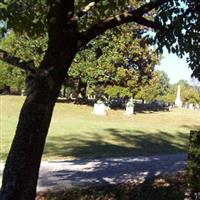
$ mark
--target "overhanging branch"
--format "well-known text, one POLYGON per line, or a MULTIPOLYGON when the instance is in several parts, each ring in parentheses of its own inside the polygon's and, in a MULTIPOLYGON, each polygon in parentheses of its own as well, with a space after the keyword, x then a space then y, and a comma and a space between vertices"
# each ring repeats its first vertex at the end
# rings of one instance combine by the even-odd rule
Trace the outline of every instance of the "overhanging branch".
POLYGON ((137 18, 133 21, 144 26, 157 30, 163 31, 167 31, 168 29, 168 27, 166 27, 160 24, 153 21, 151 21, 143 17, 138 17, 140 18, 137 18))
POLYGON ((32 61, 25 61, 18 57, 14 56, 6 51, 1 49, 0 50, 0 60, 9 64, 15 67, 17 67, 23 70, 28 72, 32 72, 36 70, 35 65, 34 67, 34 62, 32 61))
POLYGON ((150 21, 143 17, 143 15, 149 12, 154 9, 156 9, 160 6, 170 0, 153 0, 139 8, 129 12, 125 12, 119 15, 117 15, 113 17, 111 17, 105 20, 100 23, 96 24, 91 27, 86 31, 82 33, 81 43, 84 45, 88 43, 89 41, 102 34, 109 29, 119 26, 123 24, 131 22, 135 22, 157 30, 165 30, 167 29, 160 24, 150 21))

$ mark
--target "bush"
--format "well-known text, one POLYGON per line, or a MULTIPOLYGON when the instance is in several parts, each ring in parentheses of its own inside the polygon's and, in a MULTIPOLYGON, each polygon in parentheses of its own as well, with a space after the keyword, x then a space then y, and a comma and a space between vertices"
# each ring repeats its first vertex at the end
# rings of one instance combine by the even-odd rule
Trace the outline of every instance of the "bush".
POLYGON ((191 131, 190 134, 189 148, 188 157, 187 176, 188 174, 188 186, 191 192, 191 195, 196 195, 199 191, 200 193, 200 131, 191 131))

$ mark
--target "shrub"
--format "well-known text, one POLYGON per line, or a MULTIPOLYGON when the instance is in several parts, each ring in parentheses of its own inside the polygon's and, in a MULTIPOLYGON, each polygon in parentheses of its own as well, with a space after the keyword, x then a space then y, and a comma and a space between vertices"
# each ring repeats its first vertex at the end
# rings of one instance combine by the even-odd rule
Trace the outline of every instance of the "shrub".
POLYGON ((187 176, 188 174, 188 186, 191 192, 191 195, 197 195, 198 192, 200 192, 200 131, 191 131, 190 134, 189 148, 188 157, 187 176))

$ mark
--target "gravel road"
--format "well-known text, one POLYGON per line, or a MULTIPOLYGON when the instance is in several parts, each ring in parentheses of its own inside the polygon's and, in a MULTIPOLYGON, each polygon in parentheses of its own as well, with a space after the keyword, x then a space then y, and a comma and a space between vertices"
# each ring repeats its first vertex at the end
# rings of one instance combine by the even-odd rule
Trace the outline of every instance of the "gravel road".
MULTIPOLYGON (((37 191, 44 191, 50 189, 61 189, 75 187, 81 187, 102 184, 115 184, 130 181, 136 181, 144 179, 150 179, 156 176, 160 176, 174 173, 185 170, 187 162, 187 154, 173 154, 169 155, 161 155, 146 157, 138 157, 116 158, 89 159, 84 159, 65 161, 46 161, 41 163, 40 174, 38 182, 37 191)), ((3 164, 0 164, 0 180, 2 176, 3 164)))

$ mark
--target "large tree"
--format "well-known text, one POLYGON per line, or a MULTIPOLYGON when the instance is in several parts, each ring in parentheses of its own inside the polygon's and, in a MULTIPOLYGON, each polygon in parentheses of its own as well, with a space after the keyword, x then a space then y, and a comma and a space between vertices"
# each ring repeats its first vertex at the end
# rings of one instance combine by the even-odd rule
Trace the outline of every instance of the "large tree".
POLYGON ((158 64, 160 56, 159 57, 154 48, 152 50, 148 40, 141 36, 147 32, 145 28, 132 24, 130 25, 124 25, 108 31, 104 34, 95 39, 88 44, 85 49, 78 53, 73 62, 68 73, 69 76, 79 80, 78 88, 83 97, 85 97, 87 85, 92 89, 93 93, 103 93, 110 97, 130 97, 134 96, 138 89, 146 84, 152 76, 156 64, 158 64))
POLYGON ((24 60, 2 49, 0 51, 0 59, 8 63, 18 67, 26 71, 27 75, 28 94, 21 111, 14 139, 9 153, 7 159, 3 175, 3 179, 0 197, 1 200, 34 200, 36 193, 36 188, 41 158, 55 102, 67 72, 77 52, 89 42, 109 29, 116 27, 125 23, 133 22, 154 29, 156 33, 154 41, 161 49, 164 45, 171 51, 181 56, 186 52, 190 55, 188 61, 194 71, 194 73, 200 77, 199 52, 198 48, 199 42, 199 24, 200 2, 197 0, 152 0, 147 2, 144 0, 96 0, 92 1, 74 0, 49 0, 45 1, 37 0, 0 0, 0 14, 2 30, 12 30, 19 34, 24 34, 30 37, 37 37, 47 32, 48 34, 48 46, 42 61, 40 62, 39 67, 35 68, 33 60, 24 60), (151 16, 150 11, 155 11, 151 16))

